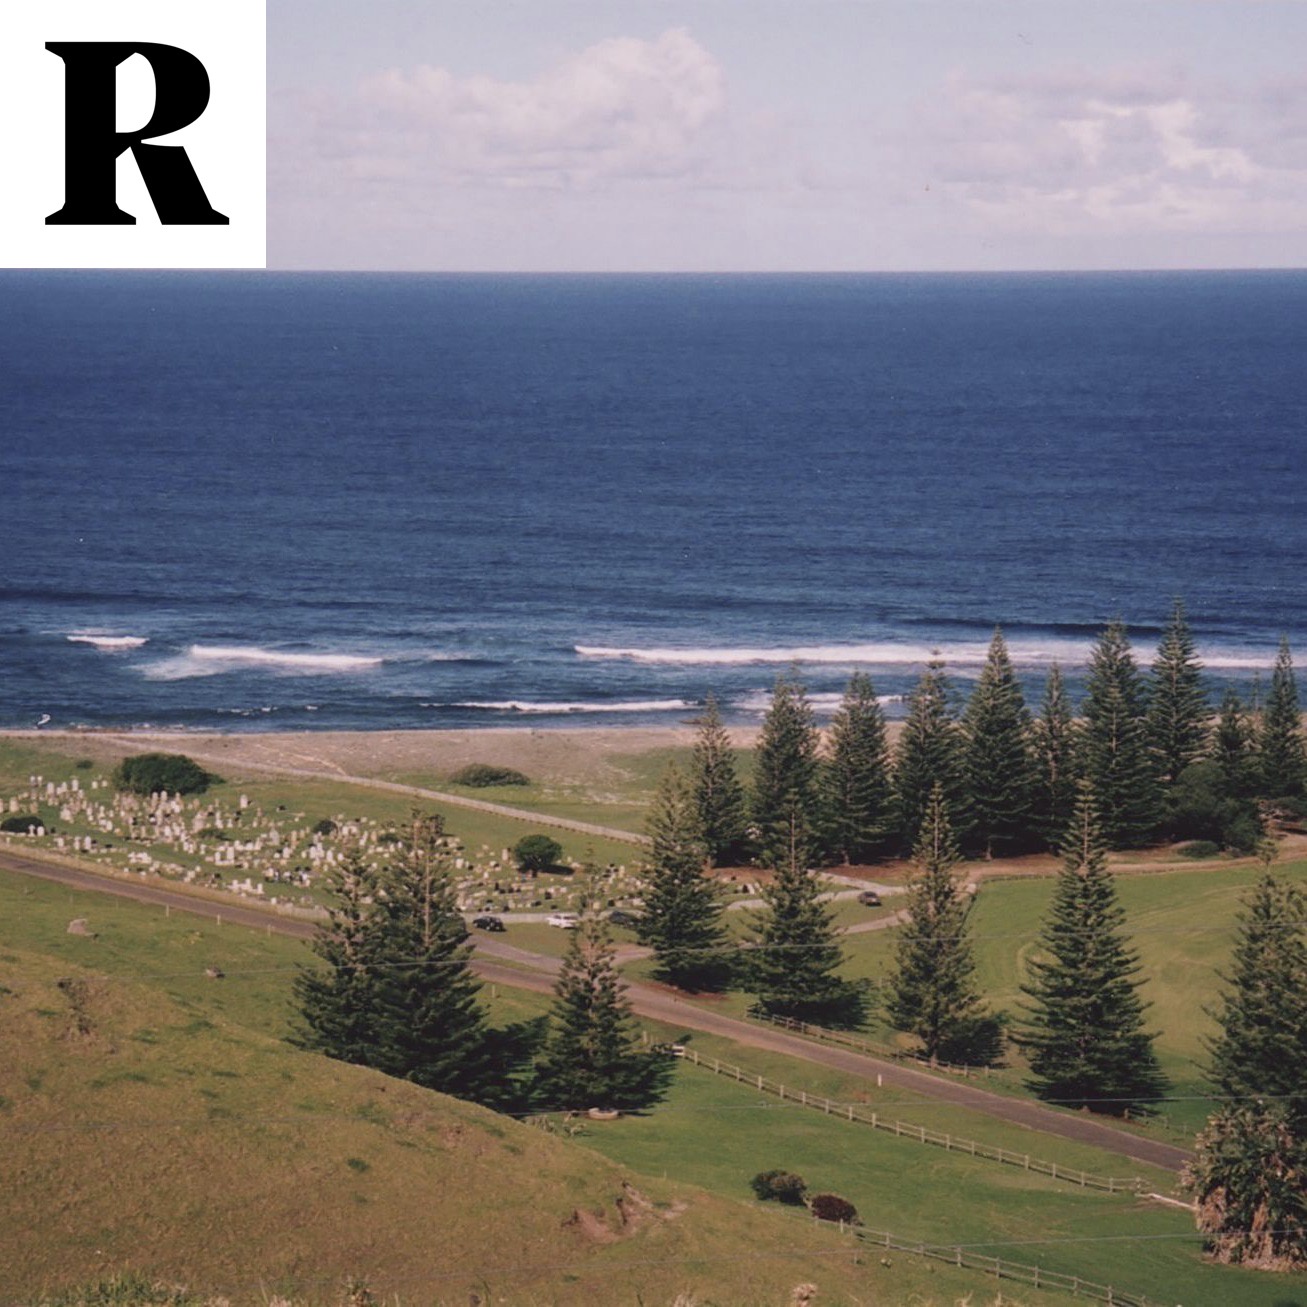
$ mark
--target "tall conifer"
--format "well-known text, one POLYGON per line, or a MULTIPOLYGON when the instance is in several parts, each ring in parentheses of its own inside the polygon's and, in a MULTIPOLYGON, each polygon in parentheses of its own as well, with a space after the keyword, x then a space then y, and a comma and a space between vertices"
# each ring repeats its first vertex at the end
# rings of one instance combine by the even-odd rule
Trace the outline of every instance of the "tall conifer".
POLYGON ((1143 846, 1153 837, 1161 820, 1161 793, 1148 743, 1141 678, 1122 622, 1114 621, 1107 626, 1091 654, 1086 700, 1083 705, 1082 754, 1085 774, 1091 783, 1102 829, 1110 848, 1126 848, 1143 846))
POLYGON ((1217 1016, 1220 1032, 1211 1045, 1211 1073, 1223 1100, 1200 1135, 1185 1181, 1198 1200, 1198 1227, 1209 1236, 1209 1249, 1218 1260, 1277 1270, 1307 1268, 1307 1101, 1302 1097, 1307 1078, 1307 906, 1299 888, 1278 882, 1268 873, 1252 890, 1241 912, 1232 968, 1217 1016))
POLYGON ((832 911, 821 900, 819 882, 802 857, 801 837, 796 821, 792 828, 788 854, 777 861, 774 881, 761 891, 765 907, 754 924, 753 948, 747 955, 748 986, 763 1013, 819 1024, 850 1026, 859 1024, 863 1011, 862 992, 837 975, 844 958, 837 940, 832 911))
POLYGON ((696 722, 697 731, 690 764, 690 786, 707 859, 712 866, 730 865, 743 859, 748 853, 748 814, 745 792, 738 778, 731 742, 723 726, 715 697, 710 693, 707 697, 704 710, 696 722))
POLYGON ((964 758, 972 811, 972 843, 988 857, 1026 847, 1033 837, 1036 777, 1031 747, 1029 715, 1001 631, 995 630, 986 661, 963 716, 964 758))
POLYGON ((1219 771, 1224 792, 1235 797, 1244 797, 1254 794, 1258 788, 1256 740, 1252 724, 1237 690, 1228 687, 1222 698, 1217 722, 1211 738, 1209 755, 1219 771))
POLYGON ((1063 836, 1075 805, 1077 783, 1081 773, 1078 745, 1078 731, 1066 693, 1059 665, 1054 661, 1050 668, 1039 715, 1033 724, 1032 735, 1036 772, 1035 809, 1035 825, 1042 841, 1050 848, 1057 848, 1063 836))
POLYGON ((1210 710, 1202 683, 1201 668, 1186 617, 1183 602, 1177 598, 1150 672, 1147 690, 1147 733, 1159 779, 1168 784, 1176 781, 1184 769, 1203 755, 1208 740, 1210 710))
POLYGON ((1138 995, 1138 961, 1123 937, 1124 914, 1117 901, 1089 786, 1082 784, 1063 847, 1064 860, 1042 928, 1037 955, 1029 963, 1030 980, 1021 988, 1030 1000, 1027 1027, 1019 1041, 1026 1049, 1032 1073, 1029 1085, 1041 1098, 1115 1114, 1130 1110, 1152 1111, 1151 1103, 1167 1085, 1142 1022, 1145 1006, 1138 995))
POLYGON ((723 988, 729 977, 725 929, 721 921, 723 906, 714 884, 705 873, 705 851, 694 797, 674 764, 664 774, 646 825, 652 846, 645 874, 644 906, 637 929, 641 943, 654 948, 657 977, 677 987, 695 990, 723 988))
POLYGON ((954 712, 952 691, 941 659, 934 654, 909 697, 909 711, 898 743, 895 777, 899 814, 899 834, 909 848, 927 815, 931 794, 936 784, 942 787, 951 827, 959 841, 964 843, 971 824, 971 810, 963 752, 963 740, 954 712))
POLYGON ((805 865, 818 853, 820 815, 818 782, 817 733, 811 708, 802 685, 795 676, 781 676, 776 681, 769 709, 764 719, 755 755, 753 782, 753 820, 757 835, 762 865, 779 868, 796 854, 805 865))
POLYGON ((1301 793, 1307 770, 1307 757, 1304 750, 1301 711, 1291 653, 1287 639, 1282 636, 1262 719, 1259 741, 1262 795, 1268 798, 1297 795, 1301 793))
POLYGON ((667 1064, 658 1054, 641 1051, 639 1037, 616 965, 614 949, 605 924, 590 910, 572 934, 555 988, 548 1041, 538 1067, 537 1096, 545 1110, 601 1108, 632 1111, 650 1107, 662 1097, 667 1084, 667 1064))
POLYGON ((868 863, 883 853, 894 824, 893 795, 885 720, 870 678, 861 672, 853 675, 830 727, 830 756, 822 772, 828 843, 833 854, 846 865, 868 863))
POLYGON ((941 785, 933 790, 914 854, 918 870, 909 885, 907 919, 899 933, 896 966, 890 985, 888 1012, 894 1026, 919 1038, 924 1055, 934 1064, 941 1055, 950 1060, 976 1027, 983 1006, 974 980, 975 963, 967 931, 968 904, 955 872, 960 855, 950 827, 941 785))

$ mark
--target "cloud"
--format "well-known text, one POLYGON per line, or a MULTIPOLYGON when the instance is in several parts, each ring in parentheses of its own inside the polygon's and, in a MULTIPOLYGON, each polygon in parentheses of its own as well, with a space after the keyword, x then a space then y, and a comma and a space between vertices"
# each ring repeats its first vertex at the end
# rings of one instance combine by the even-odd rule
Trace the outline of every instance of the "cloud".
POLYGON ((394 68, 365 79, 344 103, 313 106, 312 149, 347 179, 385 183, 420 180, 424 185, 577 189, 615 181, 676 178, 703 168, 709 130, 726 107, 725 79, 719 64, 683 29, 671 29, 652 41, 623 36, 601 41, 565 59, 530 81, 510 82, 482 75, 459 76, 442 67, 394 68))
POLYGON ((923 118, 922 134, 912 147, 950 199, 1006 229, 1115 234, 1174 231, 1290 230, 1301 227, 1307 208, 1307 99, 1301 86, 1264 89, 1196 85, 1176 71, 1128 72, 1118 70, 1094 75, 1078 71, 984 82, 956 77, 923 118))

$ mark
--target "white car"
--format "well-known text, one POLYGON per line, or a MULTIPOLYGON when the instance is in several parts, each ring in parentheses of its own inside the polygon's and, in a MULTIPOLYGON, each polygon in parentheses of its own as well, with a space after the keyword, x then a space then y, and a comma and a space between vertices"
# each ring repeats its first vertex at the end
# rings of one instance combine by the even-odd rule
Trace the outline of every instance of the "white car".
POLYGON ((547 925, 564 929, 575 929, 579 924, 579 917, 572 913, 559 913, 548 916, 547 925))

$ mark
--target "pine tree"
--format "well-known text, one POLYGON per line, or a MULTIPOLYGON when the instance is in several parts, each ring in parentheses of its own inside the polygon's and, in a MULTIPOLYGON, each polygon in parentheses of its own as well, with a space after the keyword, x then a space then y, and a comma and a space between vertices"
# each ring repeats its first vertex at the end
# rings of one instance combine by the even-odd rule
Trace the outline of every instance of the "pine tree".
POLYGON ((1080 777, 1078 732, 1066 694, 1059 665, 1055 662, 1050 667, 1040 712, 1032 727, 1032 735, 1036 774, 1034 813, 1035 825, 1043 842, 1055 849, 1064 834, 1074 808, 1077 783, 1080 777))
POLYGON ((536 1090, 544 1110, 582 1110, 591 1108, 626 1111, 644 1110, 656 1103, 665 1094, 669 1065, 659 1054, 641 1051, 639 1038, 616 966, 614 948, 603 921, 588 910, 573 933, 555 986, 549 1037, 539 1063, 536 1090))
POLYGON ((1028 1084, 1041 1098, 1115 1114, 1131 1110, 1147 1110, 1166 1085, 1142 1021, 1145 1006, 1138 995, 1138 960, 1123 938, 1124 911, 1118 905, 1089 786, 1082 784, 1063 848, 1064 860, 1040 937, 1039 955, 1029 963, 1030 981, 1021 988, 1030 1000, 1027 1028, 1019 1040, 1027 1051, 1032 1074, 1028 1084))
POLYGON ((1298 887, 1281 883, 1268 874, 1252 890, 1241 912, 1232 968, 1217 1016, 1220 1032, 1211 1045, 1211 1074, 1223 1100, 1200 1135, 1185 1181, 1198 1200, 1198 1227, 1209 1236, 1209 1248, 1220 1261, 1278 1270, 1307 1268, 1307 1101, 1301 1096, 1307 1079, 1307 903, 1298 887))
POLYGON ((801 854, 801 836, 796 819, 791 832, 790 853, 777 864, 774 881, 762 890, 765 908, 754 924, 753 948, 748 955, 748 986, 763 1013, 819 1024, 857 1026, 864 1012, 862 991, 837 976, 843 960, 830 909, 820 899, 820 886, 801 854))
POLYGON ((1210 756, 1219 771, 1224 791, 1234 797, 1246 797, 1256 793, 1258 763, 1254 729, 1239 695, 1233 688, 1227 688, 1221 702, 1219 715, 1210 743, 1210 756))
POLYGON ((1146 718, 1148 738, 1158 776, 1165 783, 1173 783, 1188 766, 1202 757, 1207 744, 1210 714, 1194 643, 1186 618, 1183 602, 1177 598, 1150 672, 1146 718))
POLYGON ((1291 654, 1287 639, 1282 637, 1263 716, 1259 738, 1262 795, 1266 798, 1300 795, 1307 772, 1307 758, 1304 751, 1301 712, 1291 654))
POLYGON ((723 726, 715 698, 709 693, 703 712, 697 720, 697 732, 690 765, 690 783, 701 834, 709 864, 713 866, 731 865, 745 858, 748 852, 748 816, 745 794, 738 777, 730 740, 723 726))
POLYGON ((1102 830, 1111 848, 1129 848, 1143 846, 1153 837, 1161 820, 1161 794, 1148 744, 1141 681, 1123 623, 1114 620, 1104 631, 1091 656, 1081 735, 1084 772, 1092 785, 1102 830))
POLYGON ((917 1037, 933 1066, 941 1055, 950 1061, 958 1048, 967 1043, 982 1017, 982 1002, 974 980, 975 963, 967 931, 968 903, 954 871, 960 855, 950 827, 942 787, 935 786, 915 850, 918 871, 909 885, 907 918, 899 934, 895 972, 891 980, 888 1013, 894 1026, 917 1037))
POLYGON ((753 817, 763 866, 781 865, 797 847, 799 858, 805 863, 818 854, 819 801, 817 751, 817 732, 804 688, 795 678, 782 676, 776 682, 769 710, 764 719, 755 755, 753 783, 753 817))
POLYGON ((373 1065, 378 1001, 374 965, 380 961, 372 900, 373 883, 356 849, 351 851, 327 875, 325 884, 332 903, 327 922, 317 928, 309 948, 327 967, 305 966, 295 976, 294 991, 301 1024, 293 1041, 300 1046, 355 1065, 373 1065))
POLYGON ((1028 846, 1033 836, 1036 775, 1030 740, 1031 722, 1001 631, 996 630, 980 677, 971 696, 963 717, 964 757, 973 818, 972 839, 988 858, 1028 846))
POLYGON ((924 821, 935 784, 941 784, 954 836, 964 843, 971 825, 971 810, 966 779, 962 737, 953 711, 952 692, 940 658, 933 656, 909 698, 909 711, 898 744, 895 772, 899 832, 905 845, 912 841, 924 821))
POLYGON ((664 773, 647 824, 652 851, 645 875, 644 907, 637 929, 641 943, 654 948, 657 978, 680 988, 692 990, 721 990, 731 976, 722 916, 723 907, 714 884, 705 873, 705 852, 694 797, 674 764, 664 773))
POLYGON ((480 984, 469 969, 472 950, 463 916, 457 910, 442 819, 437 815, 413 815, 400 856, 383 870, 378 880, 377 947, 385 962, 377 967, 376 1052, 369 1065, 437 1091, 477 1100, 488 1092, 499 1070, 494 1064, 490 1034, 478 998, 480 984))
POLYGON ((830 727, 830 758, 821 773, 828 847, 845 865, 869 863, 882 854, 894 825, 893 796, 885 721, 871 681, 864 673, 854 673, 830 727))

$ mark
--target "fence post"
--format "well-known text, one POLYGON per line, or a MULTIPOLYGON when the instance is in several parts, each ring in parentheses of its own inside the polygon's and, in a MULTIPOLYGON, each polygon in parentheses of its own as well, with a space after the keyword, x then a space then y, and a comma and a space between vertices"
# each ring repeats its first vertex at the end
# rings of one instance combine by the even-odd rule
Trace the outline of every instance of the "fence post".
POLYGON ((1030 1170, 1030 1155, 1026 1153, 1025 1157, 1024 1164, 1026 1170, 1030 1170))
POLYGON ((757 1087, 760 1092, 763 1087, 763 1078, 760 1074, 757 1078, 757 1087))
POLYGON ((1058 1177, 1057 1166, 1055 1162, 1051 1164, 1051 1178, 1057 1179, 1058 1177))

